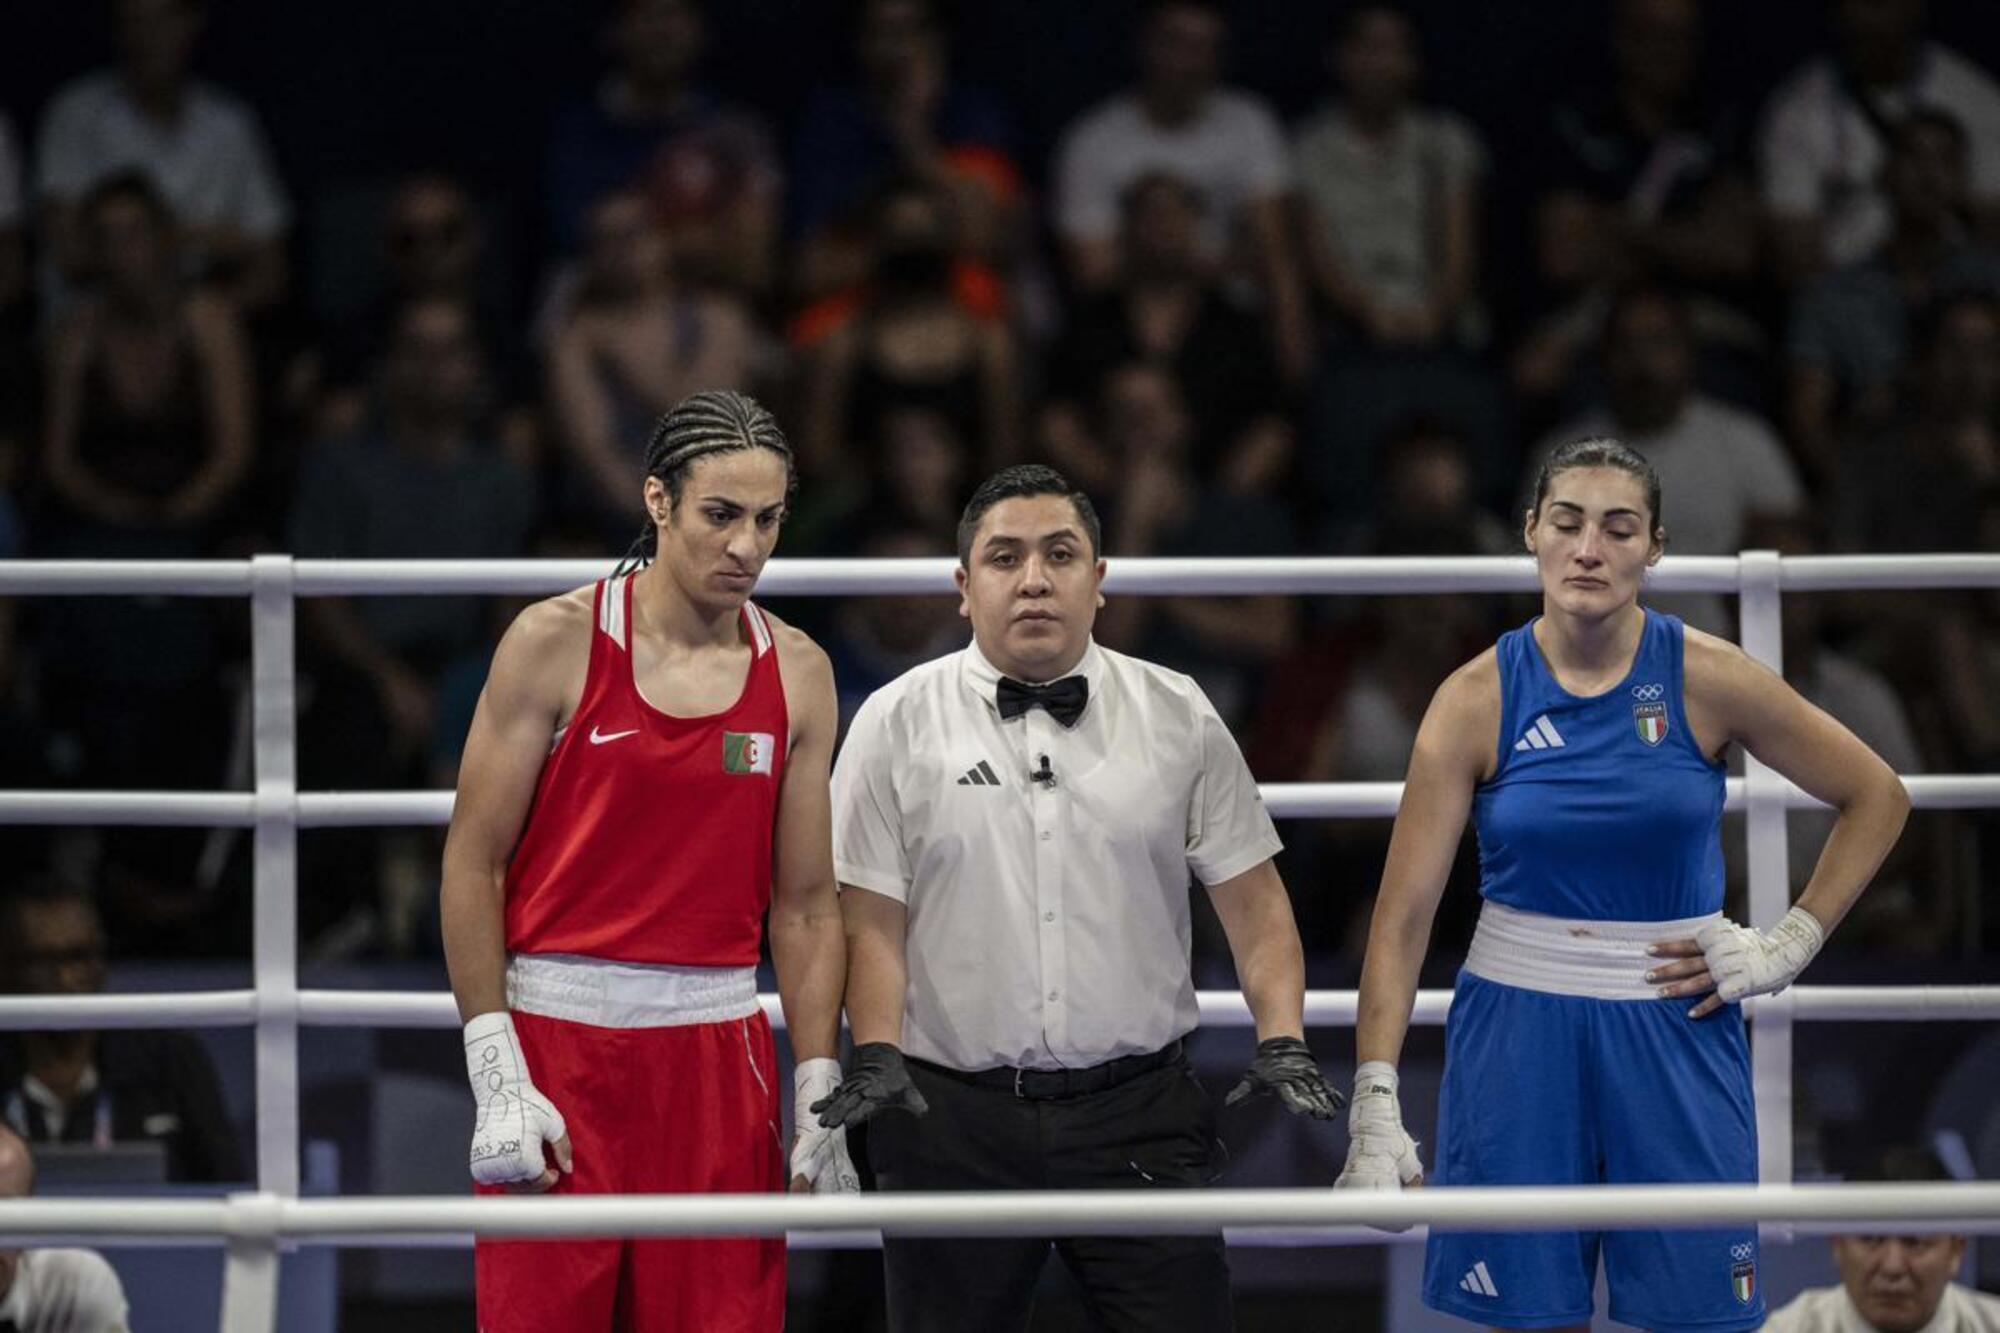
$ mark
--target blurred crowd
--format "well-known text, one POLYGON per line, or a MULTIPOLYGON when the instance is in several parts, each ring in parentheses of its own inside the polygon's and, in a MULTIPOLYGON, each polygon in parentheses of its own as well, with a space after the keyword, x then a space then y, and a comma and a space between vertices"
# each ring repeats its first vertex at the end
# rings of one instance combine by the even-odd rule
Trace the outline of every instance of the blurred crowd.
MULTIPOLYGON (((1748 105, 1716 94, 1699 0, 1620 0, 1602 5, 1598 56, 1576 78, 1518 91, 1506 134, 1446 106, 1424 74, 1441 36, 1392 3, 1328 6, 1319 106, 1286 120, 1231 55, 1232 6, 1172 0, 1131 11, 1130 58, 1041 154, 1027 150, 1020 104, 961 76, 954 45, 966 9, 937 0, 854 0, 822 80, 782 125, 741 98, 696 0, 611 0, 570 20, 601 23, 599 80, 569 92, 546 129, 543 174, 505 194, 436 166, 343 193, 337 244, 302 245, 277 123, 193 70, 229 8, 196 0, 112 0, 102 61, 0 132, 0 556, 592 557, 610 566, 640 528, 639 466, 652 420, 689 391, 742 387, 774 406, 796 446, 803 481, 780 555, 942 556, 969 488, 1002 463, 1047 460, 1093 491, 1110 555, 1488 554, 1518 551, 1522 481, 1555 440, 1611 432, 1657 464, 1671 553, 1995 550, 2000 536, 2000 83, 1969 54, 1933 39, 1923 0, 1828 0, 1825 50, 1801 32, 1791 72, 1748 105)), ((1113 599, 1099 638, 1196 675, 1270 781, 1400 779, 1424 705, 1446 672, 1532 608, 1492 597, 1113 599)), ((247 787, 251 728, 241 603, 87 598, 0 601, 0 758, 10 787, 247 787)), ((302 788, 449 786, 492 644, 516 606, 467 598, 308 599, 299 617, 302 788)), ((1990 771, 2000 759, 2000 595, 1787 596, 1786 674, 1905 773, 1990 771)), ((115 951, 215 954, 247 933, 245 834, 142 830, 1 831, 10 865, 97 898, 115 951)), ((429 831, 306 834, 300 912, 311 958, 432 952, 436 846, 429 831)), ((2000 951, 1978 887, 2000 854, 1989 818, 1922 814, 1839 946, 1930 957, 2000 951)), ((949 597, 785 605, 833 654, 843 706, 965 637, 949 597)), ((1311 949, 1356 955, 1387 824, 1291 825, 1291 877, 1311 949)), ((1702 628, 1734 636, 1733 600, 1693 595, 1658 602, 1702 628)), ((1791 874, 1803 883, 1825 824, 1794 815, 1791 874)))

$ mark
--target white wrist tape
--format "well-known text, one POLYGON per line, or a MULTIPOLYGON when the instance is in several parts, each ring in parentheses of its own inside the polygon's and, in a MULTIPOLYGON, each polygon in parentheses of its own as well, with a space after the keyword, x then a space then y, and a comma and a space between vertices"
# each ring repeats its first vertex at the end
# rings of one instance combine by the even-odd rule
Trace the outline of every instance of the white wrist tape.
POLYGON ((1423 1172, 1416 1144, 1403 1127, 1398 1095, 1399 1079, 1395 1067, 1383 1061, 1370 1061, 1357 1068, 1349 1113, 1350 1142, 1345 1166, 1336 1184, 1341 1188, 1400 1189, 1402 1185, 1421 1179, 1423 1172))
POLYGON ((477 1110, 470 1151, 471 1175, 479 1184, 494 1185, 537 1180, 545 1170, 544 1140, 552 1143, 567 1135, 564 1119, 531 1082, 511 1014, 503 1010, 477 1015, 463 1027, 468 1074, 477 1110))
POLYGON ((801 1061, 795 1068, 793 1113, 794 1139, 790 1162, 792 1175, 805 1177, 815 1194, 859 1193, 858 1175, 849 1156, 844 1128, 825 1128, 809 1107, 836 1091, 842 1081, 839 1063, 833 1058, 821 1057, 801 1061))
POLYGON ((1760 932, 1723 919, 1705 927, 1695 936, 1721 999, 1732 1004, 1750 996, 1779 993, 1801 973, 1824 944, 1824 931, 1812 913, 1795 906, 1769 932, 1760 932))

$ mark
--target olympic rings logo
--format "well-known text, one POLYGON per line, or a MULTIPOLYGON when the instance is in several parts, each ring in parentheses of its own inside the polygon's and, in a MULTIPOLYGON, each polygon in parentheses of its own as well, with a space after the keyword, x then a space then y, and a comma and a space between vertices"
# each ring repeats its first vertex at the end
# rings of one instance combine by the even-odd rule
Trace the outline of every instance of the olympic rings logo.
POLYGON ((1659 684, 1647 684, 1632 687, 1631 692, 1634 698, 1643 701, 1658 701, 1662 696, 1665 687, 1659 684))
POLYGON ((1732 1246, 1731 1253, 1732 1260, 1739 1262, 1750 1260, 1755 1251, 1754 1244, 1745 1242, 1732 1246))

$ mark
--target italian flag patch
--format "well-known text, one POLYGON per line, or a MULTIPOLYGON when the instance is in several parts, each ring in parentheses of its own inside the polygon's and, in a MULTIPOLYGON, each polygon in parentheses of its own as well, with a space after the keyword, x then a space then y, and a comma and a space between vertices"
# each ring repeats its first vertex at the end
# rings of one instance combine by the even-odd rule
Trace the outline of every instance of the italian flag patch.
POLYGON ((737 774, 771 774, 775 749, 773 736, 768 733, 739 733, 724 731, 722 765, 724 773, 737 774))

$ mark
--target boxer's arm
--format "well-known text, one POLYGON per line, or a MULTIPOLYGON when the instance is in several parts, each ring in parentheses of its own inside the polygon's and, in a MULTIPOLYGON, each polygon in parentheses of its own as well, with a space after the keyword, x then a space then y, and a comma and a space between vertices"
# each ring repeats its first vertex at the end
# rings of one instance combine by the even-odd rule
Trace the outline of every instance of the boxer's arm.
POLYGON ((775 828, 773 897, 769 921, 771 951, 794 1058, 799 1061, 837 1055, 841 1000, 847 972, 847 952, 832 856, 829 781, 837 714, 832 668, 824 652, 802 633, 779 627, 779 652, 792 728, 775 828))
POLYGON ((529 606, 513 623, 499 645, 464 748, 452 818, 444 851, 441 884, 441 929, 448 970, 462 1021, 505 1008, 504 886, 507 866, 520 835, 563 708, 565 674, 574 674, 579 650, 587 672, 590 608, 567 596, 529 606))
POLYGON ((1374 910, 1360 986, 1357 1022, 1357 1064, 1378 1061, 1394 1066, 1399 1059, 1437 906, 1457 853, 1476 784, 1497 747, 1498 672, 1490 651, 1453 674, 1438 690, 1426 712, 1415 743, 1374 910))

